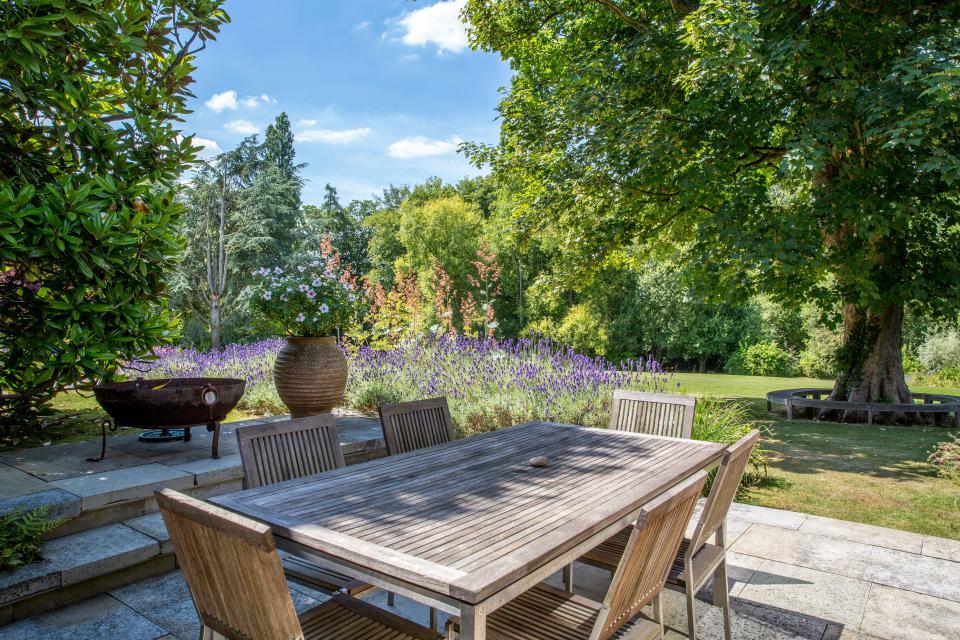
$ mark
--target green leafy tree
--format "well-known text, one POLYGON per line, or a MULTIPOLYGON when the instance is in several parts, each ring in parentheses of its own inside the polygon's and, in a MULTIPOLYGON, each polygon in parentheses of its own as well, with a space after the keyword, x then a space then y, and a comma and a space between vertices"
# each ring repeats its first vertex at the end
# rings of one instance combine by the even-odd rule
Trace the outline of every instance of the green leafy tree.
POLYGON ((472 262, 476 258, 479 238, 482 228, 482 219, 477 207, 455 195, 450 197, 440 197, 424 201, 412 196, 401 207, 401 221, 397 237, 406 249, 400 261, 402 267, 411 269, 418 274, 421 285, 425 291, 432 290, 433 267, 434 261, 449 275, 455 292, 463 292, 469 289, 467 276, 475 271, 472 262))
POLYGON ((64 388, 112 378, 121 362, 142 355, 170 339, 171 319, 164 309, 165 277, 179 249, 174 229, 183 209, 174 199, 177 178, 195 158, 196 147, 176 128, 186 113, 195 53, 212 41, 227 18, 219 0, 102 1, 9 0, 0 7, 0 273, 0 387, 14 398, 3 406, 20 418, 64 388))
POLYGON ((500 104, 501 139, 497 148, 470 148, 474 158, 516 181, 534 221, 554 221, 578 239, 574 248, 584 270, 603 263, 603 256, 640 238, 694 243, 703 283, 728 298, 762 291, 795 304, 811 299, 826 310, 839 301, 844 335, 833 399, 909 401, 901 363, 901 326, 905 304, 929 316, 954 315, 960 302, 960 120, 956 106, 960 100, 960 2, 792 1, 761 3, 738 0, 663 0, 640 3, 614 0, 562 0, 532 3, 509 0, 469 0, 465 9, 473 45, 502 53, 514 70, 509 92, 500 104))
POLYGON ((363 224, 365 218, 378 208, 375 200, 354 200, 347 206, 342 205, 335 187, 326 183, 324 199, 321 206, 307 205, 304 209, 308 249, 318 250, 320 239, 327 233, 338 250, 344 263, 351 265, 353 274, 368 272, 370 265, 367 248, 371 233, 363 224))
POLYGON ((298 177, 300 171, 305 165, 295 163, 295 155, 294 136, 288 116, 285 112, 281 112, 272 124, 268 125, 265 134, 265 160, 274 166, 285 176, 289 178, 298 177))
POLYGON ((220 348, 225 332, 232 340, 251 336, 249 300, 251 272, 262 267, 286 265, 290 257, 290 248, 297 246, 302 219, 299 203, 302 183, 297 165, 290 174, 270 160, 269 145, 261 143, 252 135, 233 150, 220 155, 214 161, 203 164, 184 191, 183 199, 188 208, 181 229, 186 241, 179 265, 171 282, 175 306, 186 312, 189 327, 197 319, 209 330, 209 346, 220 348))
POLYGON ((371 281, 382 283, 385 288, 391 289, 395 283, 394 263, 404 252, 403 244, 399 241, 400 215, 399 210, 401 205, 410 196, 411 190, 407 185, 397 186, 391 184, 383 190, 383 194, 377 200, 377 210, 366 216, 362 224, 368 233, 367 254, 369 268, 368 275, 371 281))
POLYGON ((725 303, 702 298, 688 286, 685 267, 671 259, 658 262, 647 262, 629 271, 632 282, 628 287, 627 303, 614 314, 617 337, 628 335, 636 340, 634 349, 624 349, 627 353, 638 354, 651 353, 662 359, 673 361, 693 361, 700 373, 705 372, 710 361, 721 363, 743 343, 751 344, 761 337, 761 317, 757 308, 749 302, 725 303))

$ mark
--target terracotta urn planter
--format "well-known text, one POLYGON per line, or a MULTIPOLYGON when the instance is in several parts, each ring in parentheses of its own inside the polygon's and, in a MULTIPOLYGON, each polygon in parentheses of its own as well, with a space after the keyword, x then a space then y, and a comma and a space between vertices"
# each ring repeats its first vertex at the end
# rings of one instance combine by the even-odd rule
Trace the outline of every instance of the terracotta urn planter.
POLYGON ((282 401, 288 408, 293 418, 301 417, 329 412, 341 402, 347 382, 347 361, 334 337, 289 337, 277 356, 274 368, 275 386, 282 401))

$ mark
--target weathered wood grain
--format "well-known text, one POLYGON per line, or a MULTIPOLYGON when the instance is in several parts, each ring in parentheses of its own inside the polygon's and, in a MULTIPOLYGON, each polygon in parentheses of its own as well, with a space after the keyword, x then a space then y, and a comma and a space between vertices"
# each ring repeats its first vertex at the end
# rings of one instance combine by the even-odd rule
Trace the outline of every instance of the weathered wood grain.
POLYGON ((332 558, 467 602, 475 604, 633 513, 645 503, 715 461, 724 451, 719 444, 539 422, 518 426, 304 478, 214 498, 214 502, 270 525, 277 535, 332 558), (531 467, 528 460, 539 455, 550 458, 547 467, 531 467))
POLYGON ((618 389, 614 393, 609 424, 610 429, 681 438, 691 438, 696 406, 696 397, 673 394, 640 392, 618 389))

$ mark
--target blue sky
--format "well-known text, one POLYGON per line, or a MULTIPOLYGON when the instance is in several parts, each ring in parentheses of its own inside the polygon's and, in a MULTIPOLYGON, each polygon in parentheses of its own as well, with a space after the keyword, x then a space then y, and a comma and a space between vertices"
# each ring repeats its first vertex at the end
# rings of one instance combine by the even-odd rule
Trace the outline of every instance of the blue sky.
POLYGON ((432 2, 428 0, 229 0, 225 5, 233 21, 224 27, 219 38, 198 55, 191 114, 184 128, 210 154, 231 148, 251 132, 260 134, 279 112, 286 111, 294 126, 298 161, 308 163, 303 201, 318 205, 327 181, 337 187, 343 201, 370 196, 388 184, 417 183, 434 174, 451 181, 479 173, 454 149, 460 140, 495 142, 498 130, 495 107, 499 97, 498 88, 509 83, 509 69, 497 56, 471 50, 456 15, 463 0, 432 2))

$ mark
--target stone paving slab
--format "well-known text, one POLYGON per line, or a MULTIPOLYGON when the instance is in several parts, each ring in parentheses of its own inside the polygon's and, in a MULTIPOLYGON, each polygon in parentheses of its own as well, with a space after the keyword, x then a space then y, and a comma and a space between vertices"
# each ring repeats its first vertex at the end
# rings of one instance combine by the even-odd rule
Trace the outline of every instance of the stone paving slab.
MULTIPOLYGON (((795 613, 761 607, 733 600, 731 608, 731 631, 734 640, 821 640, 827 625, 824 621, 795 613)), ((688 630, 685 598, 682 593, 667 590, 663 595, 664 621, 668 629, 664 640, 686 640, 688 630)), ((724 640, 722 629, 722 612, 720 608, 698 600, 695 604, 697 638, 701 640, 724 640)))
POLYGON ((160 545, 162 554, 173 553, 173 549, 168 532, 160 512, 153 513, 123 521, 123 524, 157 541, 160 545))
POLYGON ((834 539, 803 532, 802 526, 800 530, 786 529, 756 523, 732 545, 732 549, 743 554, 782 562, 859 579, 863 577, 866 568, 876 547, 843 539, 834 539))
POLYGON ((0 463, 0 499, 4 499, 11 498, 43 491, 49 489, 48 483, 22 470, 4 463, 0 463))
POLYGON ((735 520, 741 520, 753 523, 762 524, 789 529, 799 529, 805 522, 810 517, 806 514, 752 505, 733 503, 727 514, 735 520))
POLYGON ((21 567, 14 571, 0 573, 0 604, 10 603, 47 590, 71 585, 142 562, 160 553, 160 542, 121 524, 115 524, 47 541, 42 550, 44 560, 21 567))
POLYGON ((186 489, 194 486, 194 476, 186 472, 153 463, 55 481, 49 484, 80 496, 83 510, 89 510, 106 506, 112 503, 151 497, 155 488, 166 487, 177 489, 186 489))
POLYGON ((189 462, 179 462, 173 461, 165 462, 166 466, 195 475, 195 485, 201 486, 220 483, 243 478, 243 473, 240 455, 236 453, 231 455, 222 455, 220 459, 205 458, 189 462))
POLYGON ((960 636, 960 603, 878 585, 872 585, 860 629, 863 633, 887 640, 957 640, 960 636))
POLYGON ((739 598, 751 603, 788 611, 802 612, 807 616, 859 629, 869 590, 869 584, 861 580, 766 559, 755 572, 749 582, 739 594, 739 598))
POLYGON ((81 510, 81 501, 79 497, 61 489, 49 489, 43 491, 21 495, 0 500, 0 517, 16 509, 24 511, 30 511, 40 508, 47 508, 47 519, 68 519, 78 516, 81 510))
POLYGON ((17 622, 0 629, 0 639, 7 640, 154 640, 168 636, 167 630, 159 626, 109 595, 103 594, 57 610, 17 622))
POLYGON ((749 555, 738 553, 734 551, 727 551, 727 562, 728 586, 730 597, 738 597, 742 591, 752 578, 755 573, 763 563, 763 559, 749 555))
MULTIPOLYGON (((137 439, 109 445, 108 459, 114 450, 123 454, 135 455, 153 461, 158 461, 169 456, 187 456, 187 459, 195 459, 211 458, 213 433, 207 431, 205 426, 191 428, 191 440, 187 442, 179 441, 148 443, 141 442, 137 439)), ((221 425, 219 448, 221 455, 236 453, 238 449, 234 433, 237 426, 249 423, 245 421, 241 423, 235 422, 221 425)))
POLYGON ((870 562, 864 575, 864 579, 879 584, 960 602, 960 563, 878 547, 874 547, 870 562))
MULTIPOLYGON (((88 462, 87 458, 100 456, 101 446, 99 439, 79 442, 58 444, 47 447, 40 447, 9 452, 0 453, 0 461, 48 482, 69 478, 78 477, 145 464, 146 460, 143 456, 124 453, 109 446, 107 458, 98 462, 88 462)), ((113 439, 123 438, 128 436, 118 436, 113 439)))
MULTIPOLYGON (((178 640, 196 640, 200 631, 200 624, 187 586, 180 572, 173 572, 144 580, 110 592, 112 596, 141 616, 163 628, 178 640)), ((311 595, 304 593, 298 585, 290 582, 291 594, 298 613, 303 611, 320 603, 323 597, 313 591, 311 595)), ((0 640, 5 640, 2 627, 0 629, 0 640)))
POLYGON ((922 555, 950 560, 956 562, 960 562, 960 541, 934 537, 924 536, 922 551, 922 555))
POLYGON ((821 535, 833 538, 847 540, 919 554, 922 548, 923 536, 919 534, 866 524, 839 520, 817 516, 809 516, 800 527, 801 532, 821 535))

